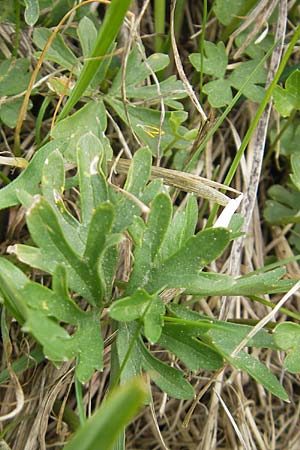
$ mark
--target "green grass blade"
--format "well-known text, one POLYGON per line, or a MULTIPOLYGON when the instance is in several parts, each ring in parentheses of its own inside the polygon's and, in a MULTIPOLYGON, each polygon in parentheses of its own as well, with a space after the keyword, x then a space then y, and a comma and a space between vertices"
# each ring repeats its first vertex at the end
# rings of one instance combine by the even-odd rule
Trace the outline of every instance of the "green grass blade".
MULTIPOLYGON (((231 165, 227 175, 224 181, 225 186, 230 184, 235 174, 241 159, 264 111, 273 94, 275 88, 286 65, 299 38, 300 32, 300 25, 298 25, 293 37, 286 51, 283 56, 279 66, 274 76, 274 77, 267 90, 264 98, 259 107, 251 124, 231 165)), ((212 224, 215 218, 219 208, 218 205, 215 205, 208 219, 207 226, 208 227, 212 226, 212 224)))
POLYGON ((131 2, 131 0, 112 0, 109 8, 106 14, 102 25, 99 31, 95 46, 89 59, 85 64, 67 102, 66 103, 58 118, 60 120, 67 116, 67 115, 73 107, 79 100, 93 78, 99 67, 103 63, 103 58, 116 36, 119 30, 131 2))
POLYGON ((111 395, 106 399, 97 411, 78 431, 71 440, 64 448, 64 450, 110 450, 118 438, 119 434, 122 430, 134 417, 146 399, 147 395, 147 390, 145 384, 142 379, 135 379, 127 384, 113 391, 111 395))
POLYGON ((161 52, 163 48, 164 42, 164 38, 162 35, 165 31, 165 13, 166 7, 165 0, 155 0, 154 5, 154 18, 155 34, 156 32, 154 43, 155 41, 155 52, 161 52))

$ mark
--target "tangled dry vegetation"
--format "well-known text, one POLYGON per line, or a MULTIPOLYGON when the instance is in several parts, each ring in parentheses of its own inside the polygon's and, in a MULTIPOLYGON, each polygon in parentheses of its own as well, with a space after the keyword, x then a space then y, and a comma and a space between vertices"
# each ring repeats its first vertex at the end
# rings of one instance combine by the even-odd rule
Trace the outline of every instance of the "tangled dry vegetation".
MULTIPOLYGON (((197 400, 178 400, 169 398, 153 385, 153 405, 145 406, 127 430, 127 449, 213 450, 245 449, 276 450, 298 450, 300 439, 299 415, 300 411, 300 375, 284 373, 281 353, 269 350, 252 349, 252 354, 259 357, 283 383, 290 399, 289 403, 276 398, 246 374, 227 366, 215 373, 201 371, 188 374, 188 379, 195 389, 197 400)), ((288 170, 276 153, 272 153, 260 173, 260 160, 264 150, 267 155, 270 142, 270 130, 278 128, 279 120, 278 114, 269 103, 260 120, 231 186, 246 196, 242 208, 248 236, 237 243, 213 264, 219 273, 244 274, 261 267, 268 261, 292 257, 295 251, 290 245, 288 238, 291 226, 271 227, 262 218, 268 188, 275 183, 284 183, 288 170)), ((67 362, 55 367, 51 362, 43 361, 2 384, 0 416, 4 416, 16 406, 16 398, 23 390, 25 402, 20 412, 2 423, 5 440, 1 448, 30 450, 61 449, 78 420, 73 414, 77 407, 73 382, 75 364, 67 362)), ((206 144, 193 171, 198 175, 223 183, 240 143, 252 122, 259 105, 244 96, 235 106, 221 126, 206 144)), ((285 35, 287 41, 294 31, 289 15, 296 2, 261 0, 250 16, 243 18, 240 25, 226 41, 231 71, 243 57, 243 49, 233 45, 233 38, 239 34, 246 23, 251 22, 247 37, 250 41, 263 33, 267 22, 273 34, 285 35)), ((187 56, 199 50, 199 36, 203 19, 203 2, 187 1, 181 11, 182 22, 176 37, 176 45, 170 46, 171 65, 167 69, 169 75, 174 74, 190 85, 198 86, 197 76, 187 56)), ((212 297, 193 299, 194 309, 212 317, 258 321, 269 313, 268 307, 243 297, 226 298, 212 297)), ((118 45, 120 58, 126 57, 126 44, 131 38, 133 43, 142 41, 149 56, 155 51, 154 3, 133 1, 131 21, 125 22, 122 28, 118 45)), ((39 96, 33 97, 33 108, 29 111, 23 124, 21 138, 23 152, 30 158, 35 135, 37 117, 42 97, 48 90, 48 77, 60 71, 54 63, 45 60, 40 72, 39 96)), ((28 239, 24 211, 20 206, 1 211, 1 248, 3 255, 8 246, 28 239)), ((83 399, 88 412, 98 408, 109 387, 110 330, 107 326, 103 373, 96 373, 85 386, 83 399)), ((131 153, 138 147, 134 131, 125 127, 115 116, 109 122, 107 135, 112 143, 116 156, 121 148, 128 148, 131 153)), ((18 324, 12 320, 9 324, 11 347, 8 351, 12 360, 16 360, 34 347, 34 341, 22 332, 18 324)), ((32 27, 23 27, 18 53, 22 57, 31 58, 32 66, 36 64, 34 45, 32 39, 32 27)), ((0 26, 0 51, 10 57, 14 45, 14 26, 4 21, 0 26)), ((201 106, 210 121, 198 136, 198 143, 203 139, 223 111, 210 105, 206 96, 201 95, 201 106)), ((184 100, 185 110, 189 111, 188 128, 198 128, 201 121, 199 110, 190 91, 184 100)), ((205 30, 205 40, 217 43, 220 39, 222 27, 215 16, 210 15, 205 30)), ((41 126, 41 133, 44 137, 49 130, 58 99, 54 94, 48 107, 41 126)), ((14 137, 12 129, 1 125, 2 152, 11 152, 14 137)), ((267 62, 268 78, 270 82, 282 57, 280 45, 267 62)), ((156 355, 171 365, 186 370, 176 358, 157 346, 156 355)), ((208 217, 207 200, 199 200, 199 211, 205 211, 198 224, 199 229, 203 228, 208 217)), ((295 294, 284 306, 297 313, 300 307, 300 294, 295 294)), ((287 265, 287 277, 299 278, 299 267, 295 260, 287 265)), ((76 190, 66 200, 76 216, 76 190)), ((172 168, 172 156, 160 159, 161 167, 172 168)), ((167 4, 165 32, 170 30, 170 9, 173 5, 167 4)), ((113 176, 112 182, 118 186, 124 185, 123 174, 113 176)), ((37 270, 33 274, 37 281, 44 277, 44 284, 50 283, 49 278, 37 270)), ((186 199, 180 193, 172 198, 178 207, 186 199)), ((300 63, 298 47, 290 59, 294 64, 300 63)), ((74 53, 78 51, 70 36, 64 36, 74 53)), ((74 16, 69 17, 68 27, 77 27, 74 16)), ((11 177, 11 169, 7 166, 2 169, 5 175, 11 177)), ((282 294, 271 296, 274 304, 281 298, 282 294)), ((2 357, 2 371, 8 362, 2 357)), ((281 313, 279 320, 284 321, 287 317, 281 313)), ((188 302, 191 298, 183 296, 182 301, 188 302)), ((97 5, 92 5, 93 10, 97 15, 97 5)), ((192 142, 189 151, 195 150, 192 142)))

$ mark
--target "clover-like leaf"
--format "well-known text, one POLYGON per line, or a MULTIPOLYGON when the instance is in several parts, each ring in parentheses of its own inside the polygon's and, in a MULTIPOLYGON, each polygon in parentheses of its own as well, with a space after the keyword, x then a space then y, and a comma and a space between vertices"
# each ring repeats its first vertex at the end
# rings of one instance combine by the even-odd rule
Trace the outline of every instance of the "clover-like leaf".
MULTIPOLYGON (((264 86, 266 82, 266 75, 267 73, 265 67, 259 67, 254 74, 251 79, 247 86, 243 89, 243 93, 246 97, 255 102, 261 102, 265 94, 264 86)), ((245 81, 253 72, 259 64, 259 60, 252 60, 241 63, 231 74, 228 79, 231 85, 237 90, 241 89, 245 81)))
POLYGON ((23 330, 31 333, 42 346, 45 356, 55 362, 70 360, 77 357, 76 375, 80 381, 85 382, 89 380, 95 370, 101 370, 103 366, 103 341, 101 336, 99 310, 85 311, 81 310, 69 295, 65 266, 57 266, 54 272, 52 290, 27 278, 20 270, 4 258, 0 258, 0 291, 10 312, 17 312, 16 317, 23 326, 23 330), (73 328, 73 333, 69 334, 61 324, 70 324, 73 328))
POLYGON ((232 98, 232 92, 230 84, 228 80, 221 78, 222 79, 210 81, 203 86, 203 92, 208 95, 208 100, 211 105, 216 108, 219 108, 227 105, 231 102, 232 98))
POLYGON ((266 205, 264 212, 264 218, 269 222, 275 225, 285 224, 290 223, 300 223, 299 209, 300 211, 300 194, 298 190, 294 189, 287 189, 282 186, 278 185, 274 185, 267 191, 272 200, 267 200, 266 205))
POLYGON ((280 349, 288 352, 284 362, 284 366, 286 370, 292 373, 300 373, 300 327, 298 324, 290 322, 278 324, 274 331, 274 340, 280 349))
MULTIPOLYGON (((204 49, 205 55, 203 61, 203 72, 210 75, 220 78, 224 76, 228 62, 228 58, 226 52, 224 43, 221 41, 216 44, 209 41, 204 41, 204 49)), ((190 61, 197 71, 200 72, 201 70, 201 53, 194 53, 189 56, 190 61)))
POLYGON ((285 84, 285 88, 277 86, 273 93, 274 99, 274 103, 276 108, 282 117, 288 117, 293 110, 300 110, 300 70, 297 69, 292 72, 287 79, 285 84))

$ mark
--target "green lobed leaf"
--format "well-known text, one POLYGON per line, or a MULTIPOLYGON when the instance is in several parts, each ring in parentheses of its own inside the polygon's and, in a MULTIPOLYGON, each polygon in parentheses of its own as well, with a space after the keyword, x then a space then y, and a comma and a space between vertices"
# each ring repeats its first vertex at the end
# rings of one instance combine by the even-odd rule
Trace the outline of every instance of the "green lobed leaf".
MULTIPOLYGON (((111 106, 121 119, 125 123, 130 126, 143 144, 148 146, 154 155, 157 155, 158 140, 158 136, 160 125, 161 115, 160 111, 135 105, 127 104, 127 110, 130 121, 130 124, 124 110, 124 106, 122 102, 110 96, 106 96, 105 101, 111 106)), ((162 153, 171 146, 174 148, 182 148, 186 149, 186 145, 187 141, 174 135, 170 123, 171 114, 179 114, 183 111, 173 111, 172 113, 166 110, 165 119, 162 128, 162 132, 160 146, 160 152, 162 153)), ((182 127, 182 135, 188 131, 185 127, 182 127)))
POLYGON ((168 395, 180 399, 191 399, 194 395, 194 391, 192 387, 184 378, 182 373, 178 370, 169 366, 153 356, 148 350, 140 340, 139 344, 139 348, 142 354, 142 364, 144 369, 148 372, 151 379, 160 389, 168 395))
POLYGON ((9 101, 5 103, 2 104, 0 108, 0 120, 7 126, 11 128, 13 128, 16 126, 19 114, 19 112, 23 102, 22 97, 21 99, 17 99, 13 101, 9 101))
POLYGON ((274 331, 274 340, 280 349, 284 350, 288 352, 284 362, 284 366, 286 370, 292 373, 300 373, 300 354, 299 350, 300 344, 300 327, 298 324, 290 322, 284 322, 277 325, 274 331))
POLYGON ((80 21, 78 25, 77 32, 82 50, 83 55, 85 58, 89 57, 95 44, 97 37, 97 30, 92 20, 90 19, 86 16, 84 16, 80 21))
POLYGON ((24 0, 25 6, 25 11, 24 16, 25 20, 28 25, 33 26, 37 21, 38 20, 40 11, 39 6, 39 0, 24 0))
POLYGON ((155 197, 152 203, 146 226, 144 230, 140 245, 136 245, 134 253, 135 262, 126 290, 126 294, 130 294, 138 288, 148 284, 150 273, 154 264, 160 248, 163 242, 171 219, 172 207, 170 198, 162 192, 155 197))
POLYGON ((103 135, 107 125, 106 112, 102 101, 91 101, 73 114, 65 119, 57 123, 54 127, 51 134, 54 139, 62 139, 66 143, 66 147, 63 152, 66 159, 73 162, 76 162, 77 150, 77 146, 80 138, 88 133, 91 133, 99 138, 104 146, 105 139, 103 135))
MULTIPOLYGON (((69 48, 64 41, 60 34, 57 34, 46 53, 46 59, 52 61, 69 70, 78 74, 80 63, 79 65, 78 59, 75 55, 69 48)), ((43 50, 48 40, 52 34, 52 31, 47 28, 42 27, 38 28, 34 28, 33 33, 33 42, 39 49, 43 50)))
POLYGON ((82 222, 85 226, 89 223, 96 208, 102 203, 108 200, 108 189, 105 175, 102 169, 102 162, 106 163, 105 147, 99 138, 89 131, 87 134, 82 135, 77 144, 77 160, 79 180, 81 212, 81 218, 82 222))
MULTIPOLYGON (((203 61, 203 72, 209 75, 214 76, 217 78, 220 78, 224 76, 228 62, 228 58, 225 47, 224 43, 221 41, 216 44, 212 42, 208 41, 204 41, 204 51, 205 55, 203 61)), ((201 72, 201 53, 192 53, 189 57, 190 61, 197 71, 201 72)))
POLYGON ((264 86, 266 82, 266 75, 267 73, 265 67, 259 67, 260 60, 252 60, 241 63, 231 74, 228 79, 231 85, 237 90, 241 89, 245 81, 252 73, 258 66, 258 69, 252 77, 251 80, 248 84, 243 90, 243 95, 255 102, 260 102, 264 99, 265 91, 264 86))
MULTIPOLYGON (((141 148, 135 153, 129 168, 126 181, 123 189, 134 195, 137 199, 142 200, 145 188, 150 176, 152 159, 151 152, 146 148, 141 148)), ((116 200, 116 217, 114 225, 114 231, 120 232, 129 226, 133 221, 135 217, 140 215, 142 209, 133 200, 124 195, 122 196, 118 196, 116 200)))
POLYGON ((219 368, 223 365, 223 360, 221 356, 207 345, 192 337, 186 334, 186 326, 182 325, 178 327, 173 327, 169 324, 164 324, 163 332, 158 342, 159 345, 165 348, 177 356, 190 370, 195 371, 200 369, 209 370, 215 370, 219 368))
POLYGON ((12 58, 1 62, 0 67, 0 97, 9 96, 15 95, 27 89, 28 85, 31 75, 28 71, 30 66, 30 60, 23 58, 16 59, 12 58))
POLYGON ((232 354, 237 345, 237 336, 233 333, 225 333, 222 331, 214 329, 209 331, 208 334, 215 349, 219 351, 222 356, 235 368, 246 371, 251 376, 273 394, 282 399, 288 402, 288 396, 285 390, 272 372, 258 360, 244 351, 240 351, 234 358, 232 354))
MULTIPOLYGON (((207 332, 211 330, 210 335, 214 335, 215 329, 219 335, 223 332, 232 342, 232 345, 235 347, 249 334, 253 327, 246 325, 228 322, 226 322, 203 315, 189 309, 182 305, 168 304, 168 310, 172 315, 181 319, 178 323, 174 320, 170 323, 166 321, 168 327, 174 327, 174 329, 183 327, 188 335, 193 336, 197 336, 204 340, 208 336, 207 332)), ((250 347, 260 347, 274 349, 278 349, 278 345, 274 342, 273 335, 263 328, 252 338, 249 341, 247 345, 250 347)))
POLYGON ((42 346, 45 356, 55 362, 70 360, 77 357, 76 374, 80 381, 85 382, 89 380, 95 370, 101 370, 103 366, 102 356, 103 350, 103 342, 100 327, 100 313, 96 308, 92 311, 82 311, 70 297, 67 288, 66 271, 64 266, 57 266, 53 276, 53 290, 31 281, 17 268, 7 260, 0 258, 0 290, 11 313, 23 326, 23 331, 30 332, 42 346), (72 336, 60 324, 61 322, 72 325, 73 331, 72 336))
POLYGON ((150 273, 149 280, 145 286, 146 290, 151 293, 159 290, 165 287, 170 288, 176 287, 189 288, 189 282, 195 280, 202 269, 213 260, 219 256, 229 243, 230 239, 230 234, 227 229, 219 228, 212 229, 202 231, 186 240, 177 252, 159 264, 150 273))
MULTIPOLYGON (((149 67, 155 72, 162 70, 169 64, 169 59, 168 55, 161 53, 155 53, 147 58, 147 63, 143 62, 141 53, 137 47, 134 47, 130 53, 127 62, 125 79, 126 95, 130 97, 135 90, 135 86, 139 85, 145 81, 151 74, 149 67)), ((122 68, 121 66, 118 72, 114 79, 111 87, 109 91, 109 95, 115 97, 121 97, 122 73, 122 68)), ((152 86, 156 88, 156 94, 157 92, 157 86, 152 86)))
POLYGON ((278 85, 274 91, 274 103, 276 108, 281 115, 281 116, 286 117, 290 116, 290 115, 293 110, 300 110, 300 70, 297 69, 292 72, 287 79, 285 85, 284 89, 279 86, 278 85))
POLYGON ((4 187, 0 191, 0 209, 7 208, 19 204, 18 191, 24 191, 31 194, 37 194, 39 191, 39 186, 42 176, 42 172, 46 158, 56 149, 58 149, 63 152, 65 147, 64 140, 59 140, 57 141, 53 141, 43 146, 33 157, 26 168, 24 169, 16 179, 4 187))
POLYGON ((226 0, 217 0, 214 2, 213 9, 214 13, 217 17, 220 22, 224 25, 229 25, 232 20, 238 15, 242 7, 245 2, 244 0, 232 0, 229 8, 228 1, 226 0))
POLYGON ((219 108, 224 106, 229 105, 232 100, 232 92, 229 80, 222 79, 210 81, 203 86, 203 92, 208 95, 208 100, 211 105, 216 108, 219 108))
POLYGON ((33 239, 40 248, 37 249, 19 245, 14 246, 14 251, 20 260, 24 262, 47 272, 53 273, 58 264, 64 264, 67 270, 70 287, 81 294, 85 298, 93 305, 98 305, 103 301, 104 289, 99 266, 104 251, 107 246, 116 244, 117 240, 106 241, 107 236, 110 232, 112 226, 113 214, 113 209, 112 205, 107 203, 99 206, 95 210, 90 222, 85 252, 83 257, 79 254, 70 246, 59 223, 53 208, 42 198, 37 196, 27 213, 27 224, 33 239))
POLYGON ((163 322, 161 317, 164 315, 165 309, 164 305, 161 299, 155 294, 151 296, 147 292, 142 289, 138 289, 129 297, 122 298, 114 301, 110 309, 110 316, 115 320, 128 322, 137 319, 141 319, 144 325, 144 332, 147 339, 153 344, 158 340, 161 334, 163 322))

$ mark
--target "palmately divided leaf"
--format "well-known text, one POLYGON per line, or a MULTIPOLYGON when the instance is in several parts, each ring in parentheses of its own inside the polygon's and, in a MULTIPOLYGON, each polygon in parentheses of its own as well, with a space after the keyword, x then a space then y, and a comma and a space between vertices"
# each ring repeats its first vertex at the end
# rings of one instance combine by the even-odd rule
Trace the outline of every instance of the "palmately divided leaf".
POLYGON ((202 231, 186 240, 177 252, 164 261, 160 262, 151 272, 148 283, 144 287, 149 292, 155 292, 165 287, 170 288, 176 287, 189 288, 189 277, 193 280, 207 264, 218 257, 230 242, 230 234, 227 229, 219 228, 203 230, 202 231))
POLYGON ((149 277, 151 277, 150 273, 153 267, 160 248, 163 243, 171 218, 172 210, 171 199, 166 195, 161 193, 156 196, 152 203, 150 212, 148 218, 147 224, 144 230, 141 244, 136 246, 134 253, 135 262, 126 291, 126 295, 135 291, 138 287, 142 287, 148 284, 149 277))
MULTIPOLYGON (((226 52, 224 43, 221 41, 216 44, 209 41, 204 41, 204 49, 205 55, 203 61, 203 72, 210 75, 220 78, 224 76, 228 62, 228 58, 226 52)), ((192 64, 198 72, 201 72, 201 53, 194 53, 189 56, 189 58, 192 64)))
POLYGON ((58 264, 63 264, 67 271, 70 288, 78 292, 93 305, 99 305, 103 299, 104 291, 103 281, 101 279, 100 259, 108 245, 116 245, 118 238, 109 242, 105 240, 111 229, 113 217, 113 208, 111 204, 107 203, 99 206, 95 211, 91 220, 85 251, 83 255, 78 254, 75 249, 70 246, 59 223, 55 213, 50 205, 42 197, 35 197, 34 202, 27 213, 27 222, 32 238, 39 247, 38 249, 16 245, 14 251, 20 260, 50 273, 53 273, 58 264))
POLYGON ((107 157, 105 153, 105 148, 102 142, 95 134, 88 132, 79 139, 77 146, 77 159, 79 179, 81 214, 82 223, 86 226, 90 221, 94 211, 100 204, 108 200, 108 188, 105 175, 102 168, 102 163, 106 164, 107 157))
POLYGON ((53 286, 52 290, 40 284, 30 281, 23 273, 7 260, 0 258, 0 290, 5 300, 5 303, 9 310, 14 312, 11 306, 13 305, 17 312, 15 316, 23 326, 23 330, 31 333, 42 346, 46 357, 55 362, 70 360, 77 357, 76 375, 80 381, 85 382, 89 380, 95 370, 101 370, 103 366, 102 356, 103 348, 103 342, 100 327, 100 311, 96 309, 92 311, 82 311, 69 296, 67 286, 66 271, 64 266, 58 266, 53 275, 53 286), (74 326, 74 331, 71 336, 60 324, 60 322, 74 326), (10 286, 10 290, 6 290, 6 284, 10 286), (2 274, 5 278, 6 282, 1 278, 2 274))
POLYGON ((106 142, 106 139, 103 135, 107 127, 106 112, 102 101, 91 101, 70 116, 58 122, 53 129, 51 135, 54 139, 63 139, 67 147, 63 152, 65 159, 76 163, 77 153, 77 144, 81 137, 88 133, 92 133, 100 139, 106 142))
POLYGON ((292 72, 287 79, 285 84, 285 88, 278 86, 276 88, 273 95, 274 97, 274 103, 276 108, 282 117, 288 117, 293 110, 300 110, 300 70, 297 69, 292 72))

